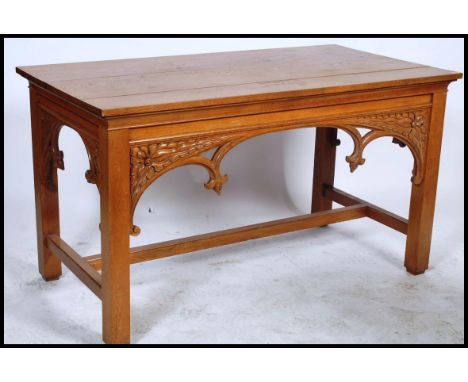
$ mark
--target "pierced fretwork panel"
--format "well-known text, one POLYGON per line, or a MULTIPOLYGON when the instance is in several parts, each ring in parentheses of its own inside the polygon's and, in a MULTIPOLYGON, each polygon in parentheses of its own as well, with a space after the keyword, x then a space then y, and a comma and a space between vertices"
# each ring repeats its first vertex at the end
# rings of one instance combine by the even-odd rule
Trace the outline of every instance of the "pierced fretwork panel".
MULTIPOLYGON (((228 179, 227 175, 223 175, 220 170, 221 161, 230 150, 240 143, 253 137, 275 131, 282 131, 277 127, 231 133, 208 134, 202 136, 180 137, 167 140, 154 140, 146 142, 139 142, 131 145, 130 153, 131 159, 131 213, 132 219, 137 204, 144 191, 160 176, 174 168, 190 164, 196 164, 205 167, 209 173, 209 180, 205 183, 205 187, 220 193, 224 184, 228 179), (202 154, 216 148, 210 160, 202 154)), ((414 156, 414 165, 412 182, 418 184, 422 181, 424 172, 424 161, 427 137, 429 109, 425 108, 410 111, 368 114, 311 123, 315 127, 339 128, 350 135, 354 143, 354 150, 346 159, 350 166, 351 172, 355 171, 358 166, 364 164, 363 152, 368 144, 378 138, 386 136, 392 137, 408 146, 414 156), (358 130, 363 128, 368 130, 363 134, 358 130)), ((131 234, 137 235, 141 230, 131 222, 131 234)))

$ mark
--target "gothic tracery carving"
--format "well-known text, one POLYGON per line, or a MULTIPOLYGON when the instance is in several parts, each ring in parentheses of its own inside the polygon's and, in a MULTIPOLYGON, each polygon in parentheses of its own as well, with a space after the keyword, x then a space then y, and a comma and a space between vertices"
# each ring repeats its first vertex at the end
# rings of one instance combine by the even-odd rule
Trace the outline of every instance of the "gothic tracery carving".
MULTIPOLYGON (((228 179, 227 175, 221 175, 220 170, 220 159, 216 161, 220 148, 216 151, 211 160, 201 155, 203 153, 217 147, 221 147, 234 141, 240 134, 224 134, 224 135, 205 137, 180 138, 167 142, 153 142, 132 146, 130 154, 131 168, 130 176, 131 180, 131 214, 132 216, 138 201, 143 193, 150 184, 163 174, 173 168, 189 164, 195 164, 203 166, 208 170, 210 178, 205 184, 206 189, 211 189, 220 194, 223 185, 228 179)), ((140 228, 131 223, 131 234, 136 235, 140 232, 140 228)))
MULTIPOLYGON (((61 129, 64 124, 59 121, 56 117, 42 109, 41 112, 41 122, 43 126, 44 136, 44 151, 43 155, 45 159, 44 161, 45 181, 48 188, 56 189, 57 185, 54 181, 54 172, 58 169, 64 170, 64 154, 59 148, 58 140, 61 129)), ((81 137, 87 151, 90 167, 85 174, 87 181, 97 185, 99 190, 99 155, 97 138, 86 132, 74 129, 81 137)))
MULTIPOLYGON (((220 193, 224 184, 228 179, 227 175, 222 175, 220 169, 221 162, 225 155, 234 147, 249 138, 275 130, 271 129, 263 129, 236 133, 182 138, 160 141, 140 142, 131 146, 131 217, 142 194, 150 184, 166 172, 174 168, 189 164, 196 164, 205 167, 209 173, 209 180, 205 183, 205 187, 220 193), (217 147, 217 149, 210 159, 201 154, 217 147)), ((390 136, 409 146, 414 158, 413 181, 416 185, 422 181, 424 159, 427 135, 428 109, 421 109, 412 111, 368 114, 327 121, 312 125, 316 127, 329 127, 338 128, 349 134, 354 143, 354 150, 352 154, 346 157, 352 173, 360 165, 364 164, 363 151, 368 144, 379 137, 390 136), (359 132, 358 128, 365 128, 371 130, 363 135, 359 132)), ((140 232, 140 228, 131 224, 131 231, 135 236, 140 232)))
POLYGON ((413 176, 412 182, 416 184, 420 184, 423 178, 423 167, 427 137, 428 117, 428 109, 410 111, 374 114, 360 116, 350 117, 337 122, 336 127, 351 131, 355 138, 355 150, 351 156, 347 157, 352 172, 360 165, 364 164, 363 152, 368 144, 378 138, 386 136, 390 136, 407 145, 413 154, 414 160, 413 176), (367 128, 371 130, 363 136, 357 131, 353 131, 357 128, 367 128))

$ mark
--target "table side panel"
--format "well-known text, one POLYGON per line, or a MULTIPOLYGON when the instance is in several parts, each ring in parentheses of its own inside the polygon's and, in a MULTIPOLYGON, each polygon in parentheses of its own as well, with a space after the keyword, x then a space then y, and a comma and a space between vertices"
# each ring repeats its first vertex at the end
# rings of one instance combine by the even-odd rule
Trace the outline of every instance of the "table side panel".
POLYGON ((432 95, 426 94, 410 97, 405 97, 374 101, 352 103, 348 104, 314 107, 303 109, 256 114, 180 123, 168 124, 160 126, 131 129, 129 135, 131 143, 150 140, 164 139, 187 136, 226 133, 260 129, 268 127, 283 129, 306 127, 313 127, 315 123, 325 123, 329 120, 341 119, 361 114, 380 113, 417 108, 430 107, 432 95))
MULTIPOLYGON (((221 163, 226 154, 239 144, 251 138, 264 134, 298 128, 310 127, 338 128, 349 134, 354 143, 354 151, 346 158, 352 171, 364 163, 363 151, 370 142, 383 136, 391 136, 406 144, 413 154, 414 160, 413 183, 421 183, 424 170, 427 131, 433 94, 423 94, 414 96, 303 109, 215 119, 142 128, 129 129, 131 165, 131 179, 132 217, 139 199, 146 189, 161 176, 171 170, 184 165, 198 165, 207 169, 210 178, 204 186, 219 193, 229 177, 221 173, 221 163), (212 149, 216 149, 211 159, 202 155, 212 149), (371 130, 364 134, 359 131, 359 127, 371 130)), ((132 234, 139 234, 140 228, 131 221, 130 225, 132 234)))

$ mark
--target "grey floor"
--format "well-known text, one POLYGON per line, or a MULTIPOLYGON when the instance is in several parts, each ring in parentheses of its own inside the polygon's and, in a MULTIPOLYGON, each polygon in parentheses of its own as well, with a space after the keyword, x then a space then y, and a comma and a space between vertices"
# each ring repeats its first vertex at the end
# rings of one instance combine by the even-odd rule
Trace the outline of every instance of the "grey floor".
MULTIPOLYGON (((425 274, 416 277, 407 273, 403 266, 405 236, 368 219, 364 219, 199 252, 132 266, 131 281, 132 343, 142 343, 441 343, 460 344, 464 342, 464 247, 463 178, 450 172, 450 161, 444 161, 442 167, 434 229, 430 268, 425 274)), ((132 239, 132 245, 139 245, 307 213, 310 207, 312 152, 309 144, 313 139, 309 132, 297 132, 246 142, 225 159, 224 168, 230 177, 221 197, 202 188, 207 176, 203 169, 194 167, 181 168, 167 174, 146 191, 138 205, 134 221, 142 228, 141 236, 132 239), (293 146, 295 151, 284 152, 293 146)), ((34 198, 29 176, 17 179, 25 182, 22 195, 13 192, 5 199, 4 296, 4 339, 6 343, 101 343, 101 302, 65 268, 63 278, 46 284, 37 273, 34 207, 34 198)), ((368 148, 366 166, 350 175, 343 156, 353 150, 344 138, 337 162, 338 187, 404 216, 407 212, 411 183, 402 173, 410 174, 412 163, 410 153, 383 141, 368 148), (385 163, 383 172, 380 157, 385 156, 393 158, 385 163)), ((87 157, 78 136, 64 132, 62 148, 67 154, 66 171, 60 173, 61 236, 82 255, 92 255, 100 252, 98 224, 99 198, 96 188, 83 181, 87 157)), ((446 150, 448 156, 457 150, 446 150)))
MULTIPOLYGON (((464 233, 442 225, 434 239, 431 267, 426 274, 416 277, 410 275, 403 269, 404 236, 366 219, 199 252, 132 266, 132 343, 363 343, 464 343, 464 250, 459 238, 464 233)), ((23 239, 5 249, 5 343, 101 343, 100 302, 65 268, 63 277, 59 281, 46 283, 37 274, 34 241, 23 239)), ((97 251, 98 233, 90 226, 70 241, 82 253, 97 251)), ((200 231, 208 231, 219 224, 218 229, 222 228, 222 217, 197 216, 195 207, 194 215, 186 214, 184 222, 187 228, 197 224, 200 231)), ((165 233, 167 238, 181 236, 181 232, 170 226, 152 223, 149 217, 145 222, 146 231, 165 233)), ((25 239, 33 237, 32 225, 18 222, 25 239)), ((224 225, 242 224, 239 217, 224 225)))

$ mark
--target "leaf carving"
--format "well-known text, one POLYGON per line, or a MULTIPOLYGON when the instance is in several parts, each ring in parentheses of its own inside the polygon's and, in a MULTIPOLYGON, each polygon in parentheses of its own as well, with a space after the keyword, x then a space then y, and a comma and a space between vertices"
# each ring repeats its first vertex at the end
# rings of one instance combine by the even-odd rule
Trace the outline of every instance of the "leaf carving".
MULTIPOLYGON (((131 217, 133 221, 133 214, 140 197, 149 185, 166 172, 174 168, 189 164, 196 164, 204 167, 208 170, 210 177, 205 187, 220 193, 223 185, 229 177, 220 174, 220 164, 225 155, 234 147, 240 143, 250 138, 273 131, 280 131, 280 128, 274 127, 228 134, 224 133, 201 136, 192 136, 185 138, 177 138, 136 143, 131 145, 130 151, 131 167, 131 217), (214 148, 218 148, 210 160, 201 154, 214 148)), ((324 121, 313 126, 322 127, 339 128, 350 135, 354 143, 354 150, 352 154, 346 157, 352 173, 359 165, 364 164, 363 151, 370 142, 380 137, 391 136, 408 145, 414 157, 415 162, 412 181, 416 184, 422 182, 424 159, 427 139, 428 109, 423 109, 399 112, 374 113, 324 121), (362 136, 357 128, 368 128, 369 132, 362 136)), ((140 232, 140 228, 131 223, 131 234, 136 235, 140 232)))

